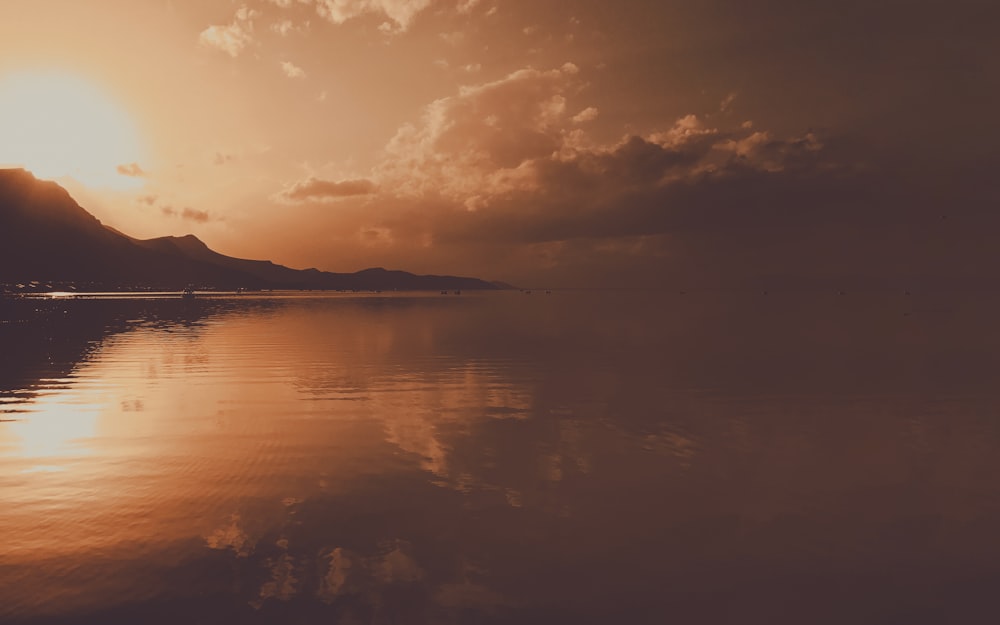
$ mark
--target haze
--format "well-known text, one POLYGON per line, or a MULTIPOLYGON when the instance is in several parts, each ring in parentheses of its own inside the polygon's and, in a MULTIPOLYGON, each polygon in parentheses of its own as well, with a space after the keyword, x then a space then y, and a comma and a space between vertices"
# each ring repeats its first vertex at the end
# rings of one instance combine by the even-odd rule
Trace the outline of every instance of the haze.
POLYGON ((223 253, 337 272, 379 265, 422 273, 456 273, 521 284, 564 286, 822 284, 976 284, 989 275, 998 191, 990 176, 997 163, 995 122, 1000 65, 995 34, 998 10, 992 2, 661 1, 369 0, 139 1, 5 0, 0 7, 0 84, 6 85, 1 166, 26 165, 58 180, 106 224, 139 237, 192 233, 223 253), (44 158, 27 146, 49 145, 44 158), (34 101, 75 104, 39 108, 34 101))

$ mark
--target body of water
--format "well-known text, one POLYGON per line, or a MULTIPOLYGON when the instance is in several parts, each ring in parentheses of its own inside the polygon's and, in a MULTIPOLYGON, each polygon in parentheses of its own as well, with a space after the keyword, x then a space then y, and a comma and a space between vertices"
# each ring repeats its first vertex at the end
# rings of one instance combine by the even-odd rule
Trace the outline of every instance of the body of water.
POLYGON ((526 294, 515 292, 461 294, 278 294, 200 297, 17 298, 0 301, 0 622, 9 623, 796 623, 988 623, 1000 613, 992 596, 1000 578, 1000 298, 944 294, 583 291, 526 294))

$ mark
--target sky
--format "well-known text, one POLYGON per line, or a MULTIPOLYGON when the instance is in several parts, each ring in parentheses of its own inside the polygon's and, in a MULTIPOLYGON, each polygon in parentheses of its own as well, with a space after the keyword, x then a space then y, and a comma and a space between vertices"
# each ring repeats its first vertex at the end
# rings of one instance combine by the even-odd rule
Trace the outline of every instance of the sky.
POLYGON ((375 266, 425 273, 460 274, 536 287, 638 286, 697 287, 962 284, 985 280, 998 264, 992 239, 1000 201, 995 178, 1000 102, 1000 9, 989 1, 660 0, 0 0, 0 166, 24 165, 64 184, 81 204, 106 224, 139 238, 193 233, 221 253, 331 271, 353 271, 375 266))

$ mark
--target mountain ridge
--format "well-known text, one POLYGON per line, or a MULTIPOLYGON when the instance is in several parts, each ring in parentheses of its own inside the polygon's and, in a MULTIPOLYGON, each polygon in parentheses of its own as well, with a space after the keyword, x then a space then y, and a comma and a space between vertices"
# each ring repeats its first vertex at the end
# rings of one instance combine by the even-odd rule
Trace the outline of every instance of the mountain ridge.
POLYGON ((216 252, 193 234, 137 239, 104 224, 75 201, 68 191, 53 181, 41 180, 25 169, 0 169, 0 291, 55 287, 77 290, 112 290, 137 289, 178 290, 192 284, 204 289, 411 290, 493 290, 508 286, 471 277, 426 275, 375 267, 352 273, 334 273, 313 268, 294 269, 266 260, 241 259, 216 252))

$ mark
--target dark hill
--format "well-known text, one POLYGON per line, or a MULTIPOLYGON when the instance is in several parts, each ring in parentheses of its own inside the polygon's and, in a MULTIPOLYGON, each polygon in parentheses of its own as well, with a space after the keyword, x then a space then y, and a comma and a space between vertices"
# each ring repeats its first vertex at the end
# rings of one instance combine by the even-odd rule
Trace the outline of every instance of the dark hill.
POLYGON ((178 290, 189 284, 205 288, 229 289, 242 288, 346 289, 366 290, 497 289, 497 285, 477 279, 448 276, 419 276, 407 272, 370 269, 355 273, 329 273, 315 269, 297 270, 266 261, 240 259, 218 254, 193 235, 137 240, 106 226, 77 204, 65 189, 53 182, 37 180, 31 173, 21 169, 0 169, 0 287, 35 282, 42 284, 71 285, 82 290, 143 288, 178 290))

